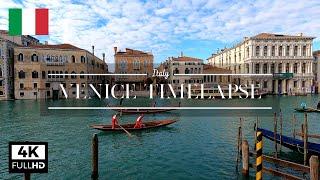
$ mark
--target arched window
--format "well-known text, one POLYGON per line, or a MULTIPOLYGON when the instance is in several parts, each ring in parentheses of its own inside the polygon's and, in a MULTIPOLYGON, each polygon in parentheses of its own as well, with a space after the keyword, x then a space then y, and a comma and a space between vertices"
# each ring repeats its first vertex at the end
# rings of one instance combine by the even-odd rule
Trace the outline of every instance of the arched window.
POLYGON ((59 78, 59 71, 56 71, 56 78, 59 78))
POLYGON ((83 56, 81 56, 81 63, 85 63, 85 57, 83 56))
POLYGON ((85 73, 82 71, 80 72, 81 76, 80 74, 80 79, 84 79, 84 75, 81 75, 85 73))
POLYGON ((75 56, 73 54, 71 57, 72 63, 75 63, 76 61, 75 56))
POLYGON ((47 55, 46 60, 47 62, 51 62, 50 55, 47 55))
POLYGON ((185 74, 189 74, 189 69, 187 67, 185 70, 185 74))
POLYGON ((263 53, 264 56, 267 56, 268 53, 267 52, 268 49, 267 46, 264 46, 263 53))
POLYGON ((255 56, 260 56, 260 46, 256 46, 256 47, 255 51, 256 49, 255 56))
POLYGON ((282 63, 281 63, 279 64, 278 65, 278 73, 282 73, 282 63))
POLYGON ((3 91, 0 91, 0 96, 4 95, 3 91))
POLYGON ((76 79, 76 75, 73 74, 76 74, 73 70, 71 74, 73 75, 71 75, 71 79, 76 79))
POLYGON ((64 71, 60 71, 60 78, 63 78, 63 74, 62 76, 63 72, 64 71))
POLYGON ((178 68, 175 68, 174 73, 175 74, 179 74, 179 72, 178 68))
POLYGON ((65 75, 66 73, 65 78, 66 79, 68 79, 68 71, 65 71, 65 75))
POLYGON ((2 71, 2 67, 0 65, 0 77, 4 76, 3 75, 2 71))
POLYGON ((34 62, 38 62, 38 56, 35 54, 34 53, 31 57, 31 61, 34 62))
POLYGON ((21 52, 18 56, 18 61, 23 61, 24 59, 24 57, 22 53, 21 52))
POLYGON ((59 62, 63 62, 63 59, 61 55, 59 57, 59 62))
POLYGON ((24 79, 25 77, 25 73, 22 69, 21 71, 19 71, 18 75, 19 79, 24 79))
POLYGON ((48 71, 47 75, 48 73, 48 78, 51 78, 51 74, 50 76, 51 72, 52 71, 48 71))
POLYGON ((52 71, 52 77, 51 75, 52 78, 56 78, 55 73, 55 71, 52 71))
POLYGON ((296 73, 297 73, 298 65, 297 63, 294 63, 293 72, 296 73))
POLYGON ((279 56, 282 56, 283 55, 282 51, 283 47, 281 46, 279 46, 278 53, 279 56))
POLYGON ((37 71, 33 71, 32 74, 32 78, 38 78, 38 72, 37 71))

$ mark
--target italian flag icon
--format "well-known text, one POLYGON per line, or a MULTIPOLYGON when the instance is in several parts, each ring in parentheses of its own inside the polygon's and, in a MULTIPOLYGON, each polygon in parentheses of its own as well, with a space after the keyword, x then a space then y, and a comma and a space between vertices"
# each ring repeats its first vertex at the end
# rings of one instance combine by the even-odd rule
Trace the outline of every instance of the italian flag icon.
POLYGON ((48 35, 49 33, 49 10, 45 8, 29 9, 10 8, 12 9, 9 9, 9 36, 26 35, 48 35))

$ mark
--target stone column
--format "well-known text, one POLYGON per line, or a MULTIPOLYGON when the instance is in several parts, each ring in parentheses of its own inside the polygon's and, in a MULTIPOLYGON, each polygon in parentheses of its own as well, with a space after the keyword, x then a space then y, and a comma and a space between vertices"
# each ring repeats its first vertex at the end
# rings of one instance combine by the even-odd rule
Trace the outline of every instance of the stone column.
POLYGON ((300 60, 298 70, 298 74, 302 74, 302 62, 300 60))

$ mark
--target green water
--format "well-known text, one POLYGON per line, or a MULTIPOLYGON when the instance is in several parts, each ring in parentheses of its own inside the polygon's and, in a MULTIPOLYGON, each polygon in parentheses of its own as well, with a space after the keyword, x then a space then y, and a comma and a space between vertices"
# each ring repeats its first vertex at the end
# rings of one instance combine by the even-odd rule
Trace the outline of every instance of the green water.
MULTIPOLYGON (((168 127, 156 130, 134 133, 134 137, 130 138, 124 133, 103 133, 88 127, 92 124, 109 123, 113 112, 109 110, 73 111, 53 111, 45 115, 40 113, 41 107, 45 107, 42 101, 6 101, 0 102, 0 179, 22 179, 22 174, 8 174, 8 141, 45 141, 49 143, 49 174, 32 174, 32 179, 90 179, 91 173, 91 138, 94 133, 98 133, 99 143, 99 179, 238 179, 242 179, 241 174, 236 171, 235 167, 237 136, 237 131, 239 123, 239 116, 232 116, 232 110, 229 116, 216 117, 214 112, 210 115, 200 115, 197 110, 183 111, 175 111, 158 115, 146 115, 144 120, 176 118, 178 122, 168 127)), ((299 106, 302 101, 311 106, 315 106, 320 96, 290 97, 280 97, 280 105, 283 112, 284 121, 283 126, 284 134, 292 135, 292 123, 291 119, 294 112, 293 108, 299 106)), ((107 103, 91 99, 91 101, 63 101, 55 102, 49 101, 45 103, 56 105, 103 106, 107 103)), ((244 117, 244 137, 249 140, 250 148, 253 147, 253 127, 256 117, 244 117)), ((309 133, 319 133, 320 127, 320 114, 309 114, 309 133)), ((303 160, 303 155, 282 147, 282 157, 299 162, 303 160)), ((261 127, 273 129, 273 117, 261 117, 261 127)), ((273 143, 265 139, 264 153, 272 154, 273 143)), ((192 100, 183 105, 195 105, 208 104, 213 102, 192 100)), ((122 117, 121 122, 131 122, 135 120, 136 114, 122 117)), ((297 114, 298 123, 297 130, 303 121, 303 114, 297 114)), ((133 103, 143 105, 148 100, 142 99, 133 103)), ((261 104, 266 101, 273 101, 276 97, 267 97, 261 104)), ((254 178, 254 171, 250 170, 250 176, 254 178)), ((267 175, 265 179, 275 178, 267 175)))

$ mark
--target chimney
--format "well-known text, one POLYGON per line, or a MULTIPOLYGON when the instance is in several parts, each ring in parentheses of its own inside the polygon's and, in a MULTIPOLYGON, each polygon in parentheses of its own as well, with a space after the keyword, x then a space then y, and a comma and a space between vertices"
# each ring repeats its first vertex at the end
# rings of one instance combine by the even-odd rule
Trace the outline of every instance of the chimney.
POLYGON ((94 56, 94 46, 92 46, 92 53, 94 56))
POLYGON ((48 41, 45 41, 45 45, 48 45, 48 41))
POLYGON ((181 55, 179 56, 183 57, 183 52, 181 50, 181 55))
POLYGON ((103 60, 105 63, 105 53, 102 53, 103 60))
POLYGON ((114 47, 114 52, 116 55, 117 51, 117 47, 114 47))

